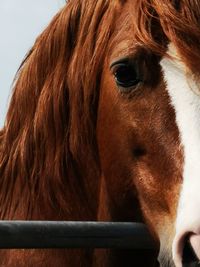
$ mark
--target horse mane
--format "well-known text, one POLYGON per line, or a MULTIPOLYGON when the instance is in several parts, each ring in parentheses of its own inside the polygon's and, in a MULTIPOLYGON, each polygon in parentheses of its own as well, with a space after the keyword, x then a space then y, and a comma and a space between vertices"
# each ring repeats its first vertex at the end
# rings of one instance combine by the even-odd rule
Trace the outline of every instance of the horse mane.
MULTIPOLYGON (((41 220, 44 215, 47 207, 57 213, 58 219, 63 219, 64 214, 84 214, 85 219, 95 218, 97 206, 98 184, 100 173, 96 140, 96 121, 98 105, 98 99, 102 68, 107 46, 113 31, 117 12, 126 0, 70 0, 66 5, 54 18, 48 27, 38 38, 22 64, 17 74, 4 128, 0 131, 0 218, 29 218, 35 212, 41 220), (85 211, 84 206, 89 207, 89 212, 85 211), (74 207, 68 205, 74 202, 74 207), (78 208, 75 203, 81 203, 78 208), (19 212, 23 209, 27 212, 19 212)), ((192 71, 196 72, 200 61, 199 49, 200 39, 200 29, 199 24, 200 5, 194 0, 175 1, 169 0, 138 0, 133 11, 133 20, 136 38, 138 43, 159 54, 166 53, 166 39, 175 44, 182 58, 192 71)), ((46 219, 55 218, 49 213, 46 219)), ((69 219, 81 219, 77 215, 69 219)))
MULTIPOLYGON (((86 201, 90 211, 89 219, 94 216, 96 208, 95 195, 97 195, 98 169, 98 154, 95 136, 95 131, 98 97, 98 90, 101 77, 102 62, 106 49, 106 45, 111 36, 115 13, 120 4, 118 1, 102 0, 83 1, 79 0, 70 0, 66 5, 54 18, 48 27, 38 38, 22 64, 17 74, 4 128, 0 132, 0 217, 5 218, 26 218, 31 217, 37 202, 39 207, 37 213, 41 216, 49 205, 58 215, 59 220, 63 213, 73 214, 72 209, 68 204, 74 202, 74 210, 78 209, 75 214, 87 213, 82 207, 86 201), (18 213, 22 206, 27 210, 26 214, 18 213), (78 198, 80 207, 75 207, 78 198)), ((71 219, 78 219, 75 215, 71 219)))

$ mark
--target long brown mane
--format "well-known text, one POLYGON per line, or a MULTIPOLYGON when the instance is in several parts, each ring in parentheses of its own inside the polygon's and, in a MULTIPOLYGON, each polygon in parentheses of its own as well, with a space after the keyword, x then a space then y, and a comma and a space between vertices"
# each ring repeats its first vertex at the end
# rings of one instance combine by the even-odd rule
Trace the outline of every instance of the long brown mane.
MULTIPOLYGON (((100 172, 100 167, 98 161, 98 150, 96 142, 96 121, 98 105, 98 93, 102 68, 107 46, 115 26, 115 18, 117 13, 126 1, 98 0, 85 1, 77 0, 71 0, 55 17, 48 27, 39 37, 18 72, 7 116, 5 125, 0 134, 1 144, 0 167, 0 196, 1 218, 29 218, 34 211, 36 217, 41 217, 47 207, 54 211, 59 209, 58 218, 62 219, 65 214, 84 214, 86 219, 95 218, 98 198, 98 187, 100 172), (82 207, 68 207, 69 202, 82 203, 82 207), (19 206, 24 207, 25 212, 19 213, 19 206), (88 206, 89 212, 84 209, 84 205, 88 206)), ((132 17, 138 42, 157 53, 162 53, 165 49, 164 42, 166 38, 176 45, 183 59, 191 69, 197 71, 197 62, 200 62, 199 48, 200 44, 199 14, 200 5, 194 0, 177 1, 167 0, 141 0, 137 3, 132 17), (157 32, 163 32, 163 37, 157 38, 157 32), (155 26, 156 32, 151 29, 154 24, 159 26, 159 30, 155 26)), ((74 216, 69 219, 77 219, 81 216, 74 216)), ((48 214, 49 220, 52 215, 48 214)))
POLYGON ((81 1, 75 0, 70 2, 55 17, 48 27, 39 37, 18 72, 11 101, 6 120, 5 126, 1 132, 0 185, 1 191, 0 196, 1 218, 11 218, 18 217, 23 218, 30 217, 36 202, 41 203, 36 213, 42 215, 43 207, 49 206, 55 210, 59 209, 61 219, 63 212, 73 214, 72 209, 67 203, 74 201, 76 212, 81 214, 80 208, 76 206, 77 199, 91 208, 91 214, 85 216, 94 217, 96 208, 95 196, 97 195, 98 171, 98 156, 95 137, 95 125, 97 109, 98 91, 102 65, 107 43, 110 37, 116 9, 120 7, 119 1, 81 1), (27 214, 18 214, 16 209, 20 206, 26 206, 27 214), (88 173, 94 175, 93 180, 87 180, 88 173))

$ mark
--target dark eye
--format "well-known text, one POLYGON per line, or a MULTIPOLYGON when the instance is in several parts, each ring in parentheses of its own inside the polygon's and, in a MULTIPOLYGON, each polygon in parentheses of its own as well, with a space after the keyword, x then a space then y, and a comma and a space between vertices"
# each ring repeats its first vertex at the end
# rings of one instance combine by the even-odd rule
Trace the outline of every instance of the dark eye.
POLYGON ((121 87, 128 88, 136 86, 141 82, 141 80, 134 65, 127 62, 128 63, 121 63, 114 65, 113 70, 114 75, 117 85, 121 87))

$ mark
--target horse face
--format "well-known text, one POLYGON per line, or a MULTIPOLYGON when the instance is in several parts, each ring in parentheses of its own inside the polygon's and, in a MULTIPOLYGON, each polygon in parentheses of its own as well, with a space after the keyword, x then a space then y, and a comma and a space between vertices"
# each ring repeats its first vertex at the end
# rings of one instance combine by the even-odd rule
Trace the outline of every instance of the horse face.
MULTIPOLYGON (((198 144, 199 130, 198 123, 200 99, 191 88, 197 85, 187 74, 188 70, 185 64, 181 62, 172 43, 168 45, 168 52, 172 57, 160 57, 142 47, 137 45, 137 41, 134 36, 134 27, 131 23, 130 15, 125 8, 120 17, 118 26, 110 46, 110 53, 105 62, 101 85, 97 128, 98 142, 103 176, 107 187, 111 217, 120 220, 122 215, 129 219, 137 220, 138 216, 135 199, 137 198, 145 220, 156 239, 160 241, 160 249, 159 260, 162 266, 166 264, 181 266, 188 251, 184 250, 185 242, 189 240, 193 250, 199 257, 200 245, 200 220, 197 207, 200 200, 198 193, 198 177, 199 169, 197 159, 200 155, 198 144), (128 211, 126 216, 124 210, 128 211)), ((196 261, 196 257, 192 256, 186 261, 191 262, 196 261)))
MULTIPOLYGON (((134 199, 134 194, 137 194, 143 215, 154 233, 159 239, 164 250, 166 250, 166 246, 171 246, 174 232, 174 225, 176 218, 176 210, 182 175, 182 164, 183 160, 179 137, 179 133, 175 120, 175 112, 170 102, 170 98, 166 90, 166 86, 164 81, 161 67, 158 59, 144 51, 136 51, 136 54, 132 55, 128 59, 128 63, 121 63, 124 59, 124 54, 117 59, 114 57, 114 66, 110 68, 113 63, 113 59, 110 60, 111 64, 107 66, 108 71, 104 73, 100 96, 98 125, 99 147, 100 154, 103 173, 107 184, 108 192, 114 202, 113 206, 120 207, 127 210, 127 207, 123 207, 123 203, 127 203, 127 199, 134 199), (123 68, 127 70, 127 73, 137 71, 132 69, 132 66, 138 68, 138 75, 143 77, 139 83, 130 87, 125 87, 116 83, 119 77, 123 80, 129 79, 124 72, 123 68)), ((132 204, 133 220, 139 219, 135 216, 135 201, 132 204)), ((114 215, 118 212, 114 210, 114 215)), ((127 213, 131 214, 130 209, 127 213)), ((128 206, 131 208, 130 202, 128 206)))

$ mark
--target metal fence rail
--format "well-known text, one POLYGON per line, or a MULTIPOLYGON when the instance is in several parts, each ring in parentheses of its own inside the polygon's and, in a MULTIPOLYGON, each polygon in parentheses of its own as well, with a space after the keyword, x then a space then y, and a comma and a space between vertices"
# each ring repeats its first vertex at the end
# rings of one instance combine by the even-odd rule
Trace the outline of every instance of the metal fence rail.
POLYGON ((0 221, 0 249, 11 248, 84 248, 102 248, 125 249, 153 249, 153 242, 145 225, 138 223, 125 223, 103 222, 74 222, 40 221, 0 221))

